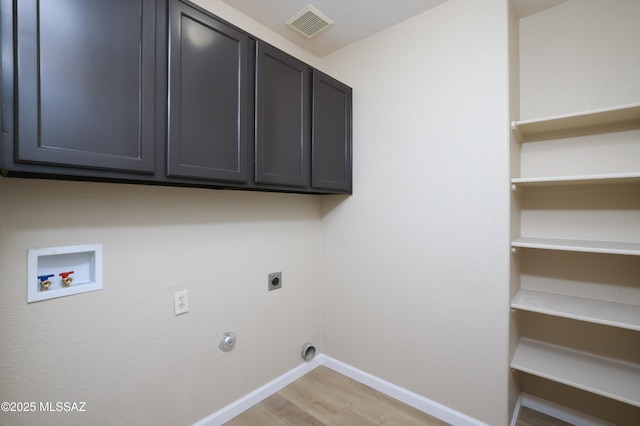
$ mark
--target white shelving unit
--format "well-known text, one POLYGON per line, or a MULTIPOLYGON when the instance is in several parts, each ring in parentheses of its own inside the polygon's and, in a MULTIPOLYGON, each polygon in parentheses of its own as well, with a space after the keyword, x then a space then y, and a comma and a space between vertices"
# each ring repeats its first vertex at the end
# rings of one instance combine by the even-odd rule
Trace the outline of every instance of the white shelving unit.
MULTIPOLYGON (((640 408, 640 364, 577 350, 568 343, 566 347, 531 339, 525 336, 519 339, 511 363, 513 369, 631 405, 640 408)), ((550 117, 542 119, 517 121, 512 123, 512 131, 522 144, 544 142, 544 155, 540 155, 540 149, 535 149, 537 164, 553 158, 555 150, 560 146, 578 150, 580 154, 575 161, 580 161, 591 153, 593 139, 586 145, 580 144, 595 134, 602 134, 602 144, 612 152, 616 151, 608 143, 611 132, 637 131, 640 127, 640 103, 576 114, 550 117)), ((591 284, 578 281, 572 284, 572 294, 564 294, 547 285, 543 291, 539 288, 520 288, 511 302, 511 308, 516 311, 526 311, 557 318, 557 321, 574 320, 627 330, 631 333, 640 332, 640 307, 635 296, 627 303, 584 296, 581 289, 591 284)), ((535 176, 511 177, 512 189, 535 188, 545 191, 560 187, 569 193, 576 190, 575 185, 599 185, 590 197, 597 197, 609 191, 608 186, 633 185, 624 189, 634 196, 639 193, 636 189, 640 182, 640 157, 636 165, 631 162, 633 170, 629 170, 629 161, 624 167, 609 158, 611 173, 576 174, 564 176, 557 165, 551 168, 553 172, 544 177, 545 168, 538 168, 535 176)), ((640 241, 597 241, 586 239, 543 238, 524 235, 512 240, 512 248, 526 257, 528 249, 628 256, 640 256, 640 241)), ((537 191, 536 197, 528 198, 527 209, 554 209, 550 203, 558 198, 542 198, 544 207, 535 204, 540 199, 537 191)), ((558 225, 550 223, 548 234, 552 236, 558 225)), ((623 289, 611 284, 610 291, 614 294, 623 289)), ((563 206, 563 214, 572 215, 571 210, 563 206)), ((583 336, 593 342, 599 342, 595 336, 583 336)), ((587 162, 582 169, 589 171, 592 162, 587 162)), ((594 208, 589 204, 575 209, 594 208)), ((520 156, 531 152, 523 149, 520 156)), ((522 217, 523 225, 530 216, 522 217)), ((528 317, 528 321, 536 321, 535 317, 528 317)), ((575 263, 574 268, 580 268, 580 263, 575 263)), ((628 359, 636 359, 633 353, 628 359)), ((632 270, 626 274, 633 276, 632 270)), ((522 195, 528 197, 526 191, 522 195)))
POLYGON ((519 139, 524 142, 583 135, 598 133, 603 133, 640 128, 640 103, 574 114, 554 116, 540 119, 516 121, 512 122, 512 129, 519 139))
POLYGON ((549 176, 541 177, 519 178, 513 178, 510 182, 516 187, 520 186, 527 187, 554 186, 565 185, 596 184, 638 183, 640 182, 640 173, 613 173, 611 174, 601 174, 570 176, 549 176))
POLYGON ((511 368, 528 373, 629 404, 640 407, 640 365, 598 356, 529 339, 521 338, 518 344, 511 363, 511 368))
POLYGON ((640 331, 640 306, 568 295, 525 289, 519 289, 511 304, 511 308, 578 320, 633 330, 640 331))
POLYGON ((600 241, 563 239, 524 237, 519 237, 512 242, 513 248, 530 248, 550 250, 555 250, 610 254, 631 255, 640 256, 640 243, 630 242, 622 242, 600 241))

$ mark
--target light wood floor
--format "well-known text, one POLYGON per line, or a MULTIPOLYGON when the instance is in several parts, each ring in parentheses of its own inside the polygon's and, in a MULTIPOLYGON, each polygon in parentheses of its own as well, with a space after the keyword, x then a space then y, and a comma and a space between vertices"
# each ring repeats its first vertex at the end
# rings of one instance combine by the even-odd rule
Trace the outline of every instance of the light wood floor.
POLYGON ((439 426, 447 424, 325 367, 319 367, 304 376, 240 415, 226 424, 226 426, 286 426, 319 425, 334 426, 341 425, 350 426, 389 425, 424 426, 428 425, 439 426))
MULTIPOLYGON (((309 373, 225 424, 227 426, 303 426, 308 425, 323 426, 360 426, 383 425, 406 426, 442 426, 448 424, 439 420, 325 367, 318 367, 309 373)), ((517 426, 564 426, 568 424, 528 409, 523 408, 517 426)))
POLYGON ((517 426, 572 426, 572 424, 563 421, 547 415, 538 412, 531 409, 527 407, 522 407, 520 413, 517 424, 517 426))

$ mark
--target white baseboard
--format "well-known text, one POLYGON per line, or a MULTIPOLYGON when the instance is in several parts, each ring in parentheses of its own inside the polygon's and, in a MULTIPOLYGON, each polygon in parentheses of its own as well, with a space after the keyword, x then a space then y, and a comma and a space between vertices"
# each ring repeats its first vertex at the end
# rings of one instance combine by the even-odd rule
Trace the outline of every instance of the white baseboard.
POLYGON ((197 422, 192 426, 220 426, 242 413, 319 366, 324 366, 333 370, 417 409, 441 420, 456 426, 486 426, 486 424, 459 412, 365 372, 328 356, 321 354, 315 356, 313 360, 304 363, 259 388, 240 399, 197 422))
POLYGON ((521 394, 520 394, 516 403, 516 405, 514 409, 514 412, 512 416, 510 426, 516 426, 518 421, 522 404, 523 395, 521 394))
POLYGON ((318 357, 322 357, 321 364, 348 377, 374 389, 382 393, 443 421, 458 426, 486 426, 486 424, 464 414, 415 393, 358 369, 328 356, 322 354, 318 357))
MULTIPOLYGON (((571 424, 586 426, 615 426, 612 424, 580 412, 528 394, 522 393, 518 401, 516 412, 519 412, 520 406, 527 407, 539 412, 553 417, 571 424)), ((515 413, 513 418, 517 419, 515 413)))
POLYGON ((193 424, 193 426, 220 426, 241 414, 242 413, 280 390, 286 386, 300 378, 320 365, 321 365, 319 356, 315 356, 311 361, 305 362, 257 389, 243 397, 203 419, 193 424))

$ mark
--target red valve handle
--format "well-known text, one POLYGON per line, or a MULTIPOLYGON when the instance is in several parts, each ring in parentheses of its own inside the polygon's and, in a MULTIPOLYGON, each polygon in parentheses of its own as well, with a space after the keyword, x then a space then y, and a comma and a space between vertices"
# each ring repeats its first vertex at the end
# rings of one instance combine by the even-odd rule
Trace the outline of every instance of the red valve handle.
POLYGON ((74 271, 67 271, 69 272, 65 272, 58 274, 63 278, 67 278, 69 275, 74 273, 74 271))

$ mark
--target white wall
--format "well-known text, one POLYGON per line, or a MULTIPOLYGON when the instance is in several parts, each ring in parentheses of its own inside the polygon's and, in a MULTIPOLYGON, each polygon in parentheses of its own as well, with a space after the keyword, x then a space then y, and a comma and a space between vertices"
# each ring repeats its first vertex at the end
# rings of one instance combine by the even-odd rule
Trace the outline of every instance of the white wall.
MULTIPOLYGON (((320 60, 311 56, 217 0, 199 0, 199 4, 261 38, 342 79, 354 88, 354 195, 324 197, 38 180, 0 179, 0 269, 2 273, 0 308, 0 400, 87 401, 87 417, 57 413, 56 421, 113 424, 188 424, 204 417, 297 365, 301 343, 312 338, 322 352, 493 425, 507 424, 509 261, 509 245, 507 4, 502 0, 454 0, 320 60), (27 248, 101 242, 105 249, 105 290, 26 305, 26 254, 27 248), (178 318, 173 315, 173 291, 189 289, 191 312, 178 318), (217 348, 219 336, 228 329, 239 334, 235 351, 223 355, 217 348), (284 270, 284 289, 267 293, 266 273, 284 270)), ((51 423, 48 414, 13 415, 0 413, 0 424, 51 423)))
POLYGON ((300 347, 308 338, 321 345, 320 308, 320 208, 317 200, 310 196, 72 182, 60 182, 1 178, 0 183, 0 283, 1 401, 86 401, 87 414, 41 413, 16 414, 0 413, 0 424, 13 424, 69 424, 191 424, 300 364, 300 347), (100 242, 104 248, 104 290, 30 304, 26 303, 26 249, 100 242), (189 289, 190 313, 174 317, 173 292, 189 289), (219 339, 227 329, 238 333, 236 349, 224 354, 218 348, 219 339), (283 289, 267 292, 267 273, 283 270, 283 289))
POLYGON ((639 30, 640 2, 636 0, 573 0, 548 10, 522 19, 520 24, 521 80, 521 119, 530 119, 562 114, 571 114, 583 111, 622 105, 637 102, 640 97, 640 55, 639 30))
MULTIPOLYGON (((321 347, 321 214, 319 198, 311 196, 196 189, 0 178, 0 401, 86 401, 87 413, 0 413, 0 424, 134 424, 187 425, 203 418, 303 362, 298 352, 308 338, 321 347), (104 290, 31 304, 26 304, 26 261, 27 249, 100 242, 104 247, 104 290), (189 289, 190 313, 176 317, 173 312, 173 292, 189 289), (238 342, 233 352, 223 353, 218 349, 219 339, 226 330, 237 332, 238 342), (267 293, 267 273, 283 270, 283 289, 267 293)), ((313 57, 217 1, 201 1, 215 13, 312 63, 313 57)))
POLYGON ((321 65, 354 88, 354 195, 340 204, 327 202, 323 221, 324 315, 324 351, 329 355, 495 426, 508 423, 509 226, 508 91, 508 6, 506 1, 453 0, 320 60, 321 65))
MULTIPOLYGON (((509 122, 518 120, 520 116, 520 77, 519 24, 520 20, 514 0, 509 0, 509 105, 510 109, 509 122)), ((510 239, 514 239, 520 236, 520 214, 519 197, 517 191, 511 191, 510 200, 510 239)), ((520 148, 521 144, 512 131, 509 138, 509 151, 510 173, 511 177, 520 176, 520 148)), ((516 256, 510 256, 510 288, 509 301, 513 299, 520 287, 520 269, 516 256)), ((520 395, 520 391, 516 375, 512 373, 509 378, 509 412, 515 414, 515 409, 520 395)), ((519 336, 516 315, 510 315, 509 361, 513 356, 519 336)))

